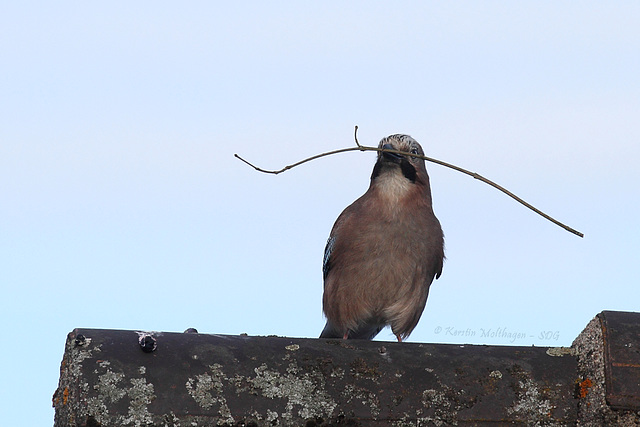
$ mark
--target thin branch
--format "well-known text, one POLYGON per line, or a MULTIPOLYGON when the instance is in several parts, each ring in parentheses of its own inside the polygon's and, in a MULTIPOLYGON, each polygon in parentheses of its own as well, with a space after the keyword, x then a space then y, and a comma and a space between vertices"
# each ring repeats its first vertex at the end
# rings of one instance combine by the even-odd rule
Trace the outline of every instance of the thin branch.
POLYGON ((361 146, 358 140, 357 135, 358 127, 356 124, 354 131, 354 138, 355 142, 358 147, 362 147, 361 146))
POLYGON ((449 163, 433 158, 405 152, 397 150, 384 149, 376 147, 363 146, 358 141, 357 136, 358 126, 355 126, 354 136, 356 147, 344 148, 318 154, 284 167, 278 170, 271 170, 263 169, 249 162, 237 154, 234 154, 235 157, 260 172, 277 175, 304 163, 323 157, 344 152, 355 151, 367 151, 386 152, 419 158, 452 169, 470 176, 487 184, 497 189, 551 222, 580 237, 584 237, 584 234, 566 225, 541 211, 501 186, 477 173, 469 171, 465 169, 449 163))
POLYGON ((234 154, 234 156, 248 165, 252 167, 256 170, 260 172, 276 175, 286 171, 304 163, 323 157, 344 152, 361 150, 364 151, 369 149, 373 147, 350 147, 352 148, 347 148, 335 150, 319 154, 305 159, 290 165, 288 165, 278 170, 267 170, 256 166, 248 161, 237 154, 234 154))

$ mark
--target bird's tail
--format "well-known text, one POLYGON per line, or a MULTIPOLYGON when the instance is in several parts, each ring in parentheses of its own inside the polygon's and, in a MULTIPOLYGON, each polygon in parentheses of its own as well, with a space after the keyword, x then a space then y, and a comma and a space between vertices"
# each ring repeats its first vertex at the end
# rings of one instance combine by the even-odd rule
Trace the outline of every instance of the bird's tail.
MULTIPOLYGON (((372 324, 363 324, 355 330, 349 330, 347 336, 348 339, 363 339, 372 340, 384 327, 384 325, 372 324)), ((330 338, 339 339, 344 338, 344 333, 340 331, 327 321, 327 322, 319 338, 330 338)))
POLYGON ((338 331, 335 327, 327 321, 327 322, 319 338, 336 338, 340 339, 343 338, 343 334, 338 331))

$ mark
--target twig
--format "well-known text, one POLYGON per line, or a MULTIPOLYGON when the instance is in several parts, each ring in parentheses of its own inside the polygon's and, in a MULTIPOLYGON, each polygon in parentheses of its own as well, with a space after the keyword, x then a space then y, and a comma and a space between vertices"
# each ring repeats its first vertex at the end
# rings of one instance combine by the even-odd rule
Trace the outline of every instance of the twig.
POLYGON ((371 151, 395 153, 418 158, 450 168, 468 175, 485 183, 497 189, 548 220, 570 232, 580 237, 584 237, 584 234, 566 225, 541 211, 501 186, 475 172, 472 172, 452 164, 433 158, 405 152, 397 150, 384 149, 376 147, 363 146, 358 141, 357 136, 358 126, 355 126, 354 136, 356 147, 339 149, 319 154, 286 166, 278 170, 266 170, 254 165, 237 154, 234 154, 235 157, 260 172, 277 175, 304 163, 323 157, 344 152, 355 151, 371 151))
POLYGON ((356 124, 354 131, 354 138, 355 142, 358 147, 361 147, 360 143, 358 141, 357 135, 358 127, 356 124))

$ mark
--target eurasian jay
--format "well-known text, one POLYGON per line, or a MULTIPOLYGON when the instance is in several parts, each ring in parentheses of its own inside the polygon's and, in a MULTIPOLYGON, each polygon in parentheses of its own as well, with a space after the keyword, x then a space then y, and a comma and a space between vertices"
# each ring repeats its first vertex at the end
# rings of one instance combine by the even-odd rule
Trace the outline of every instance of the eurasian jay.
MULTIPOLYGON (((431 282, 441 275, 444 258, 444 237, 440 224, 433 211, 429 178, 423 159, 387 152, 379 152, 366 193, 345 209, 336 220, 325 248, 323 267, 324 284, 323 311, 328 320, 320 338, 372 339, 388 324, 399 342, 407 338, 416 326, 425 307, 431 282)), ((378 147, 421 155, 425 154, 417 141, 407 135, 395 134, 382 139, 378 147)))

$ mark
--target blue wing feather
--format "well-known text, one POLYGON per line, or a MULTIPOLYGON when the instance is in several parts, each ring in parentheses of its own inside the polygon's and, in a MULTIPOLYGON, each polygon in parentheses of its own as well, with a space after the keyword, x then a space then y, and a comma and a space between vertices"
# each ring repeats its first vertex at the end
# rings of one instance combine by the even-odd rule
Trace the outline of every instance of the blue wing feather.
POLYGON ((323 279, 327 279, 326 278, 331 267, 331 253, 332 253, 335 241, 335 236, 330 236, 327 241, 324 252, 323 265, 323 279))

